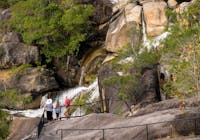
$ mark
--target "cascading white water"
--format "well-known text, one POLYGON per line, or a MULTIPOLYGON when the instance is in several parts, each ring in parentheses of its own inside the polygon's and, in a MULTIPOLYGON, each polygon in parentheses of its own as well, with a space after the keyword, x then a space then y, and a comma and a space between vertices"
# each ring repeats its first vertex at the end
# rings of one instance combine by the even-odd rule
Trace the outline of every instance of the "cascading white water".
POLYGON ((70 57, 71 56, 67 56, 67 69, 65 70, 68 70, 69 69, 70 57))
MULTIPOLYGON (((72 99, 79 96, 80 94, 85 93, 90 93, 90 99, 89 97, 88 102, 90 102, 99 97, 99 90, 98 83, 98 79, 96 78, 94 82, 90 85, 88 87, 80 86, 70 89, 67 90, 63 92, 59 95, 60 102, 63 106, 64 104, 64 103, 66 96, 70 99, 72 99)), ((85 113, 85 112, 79 108, 78 108, 74 111, 76 112, 73 112, 72 116, 77 116, 86 114, 85 113)), ((62 110, 61 116, 64 117, 64 114, 65 110, 63 107, 62 110)))
POLYGON ((144 16, 144 13, 142 8, 142 27, 143 41, 143 46, 149 46, 149 42, 147 40, 146 27, 144 16))
POLYGON ((22 115, 23 116, 33 118, 37 117, 41 117, 44 111, 44 109, 42 108, 38 109, 33 110, 35 109, 23 110, 9 110, 10 114, 14 115, 15 113, 15 115, 18 114, 22 115))
POLYGON ((81 73, 79 82, 79 86, 81 86, 83 81, 83 80, 84 73, 85 69, 84 65, 81 69, 81 73))
POLYGON ((92 92, 91 97, 91 99, 98 98, 99 93, 98 86, 98 79, 96 78, 94 82, 90 85, 87 87, 82 86, 78 86, 74 88, 69 89, 60 93, 59 97, 61 104, 64 104, 65 99, 66 95, 69 99, 74 99, 72 98, 79 96, 81 93, 92 92))
MULTIPOLYGON (((73 88, 67 90, 60 93, 59 98, 62 106, 63 105, 64 105, 65 98, 66 96, 70 99, 72 99, 77 96, 78 96, 82 93, 87 93, 85 92, 91 93, 88 101, 90 102, 99 97, 99 90, 98 83, 98 79, 96 78, 94 82, 90 85, 88 87, 80 86, 73 88)), ((30 117, 41 117, 44 111, 44 109, 42 108, 39 109, 19 110, 10 110, 10 114, 19 114, 23 116, 30 117)), ((41 107, 43 107, 44 104, 47 99, 47 95, 46 95, 42 97, 41 103, 41 107)), ((80 113, 80 111, 82 116, 85 113, 82 111, 78 110, 77 109, 75 113, 80 113)), ((64 117, 64 109, 63 107, 61 116, 64 117)), ((54 119, 55 118, 55 114, 54 113, 53 117, 54 115, 54 119)), ((72 115, 76 115, 78 114, 74 114, 72 115)))

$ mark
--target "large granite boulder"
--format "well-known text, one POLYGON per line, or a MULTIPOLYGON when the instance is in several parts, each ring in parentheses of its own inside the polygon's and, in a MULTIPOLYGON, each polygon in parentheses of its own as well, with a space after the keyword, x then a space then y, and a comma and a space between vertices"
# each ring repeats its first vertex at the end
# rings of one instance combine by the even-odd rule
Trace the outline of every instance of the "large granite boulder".
POLYGON ((107 33, 105 45, 106 50, 110 52, 116 52, 123 49, 125 47, 130 43, 134 45, 139 43, 140 38, 140 34, 141 34, 139 25, 141 22, 141 16, 142 8, 141 6, 137 6, 133 3, 127 4, 124 10, 119 17, 110 24, 109 29, 107 33))
POLYGON ((142 106, 145 106, 152 103, 160 101, 161 99, 159 85, 158 73, 157 69, 157 65, 153 65, 155 66, 148 66, 143 68, 142 73, 141 83, 139 87, 138 96, 136 97, 137 103, 138 103, 142 106))
POLYGON ((17 89, 18 89, 19 92, 23 94, 24 93, 30 93, 33 95, 37 95, 43 92, 47 92, 56 89, 58 89, 58 85, 54 77, 53 76, 54 73, 51 71, 46 69, 40 68, 36 68, 26 67, 22 68, 22 65, 21 68, 16 68, 11 70, 5 71, 7 70, 1 71, 0 70, 0 75, 2 76, 0 79, 0 90, 17 89), (4 74, 4 78, 3 76, 4 74))
POLYGON ((19 40, 15 35, 11 35, 11 36, 4 37, 4 41, 8 41, 12 40, 14 42, 2 43, 0 45, 0 68, 10 68, 13 66, 19 66, 23 64, 37 64, 40 60, 39 56, 39 52, 38 47, 34 46, 27 45, 18 42, 19 40))
MULTIPOLYGON (((113 70, 113 69, 110 64, 105 64, 98 72, 98 76, 99 90, 100 96, 99 94, 100 100, 107 100, 103 102, 102 103, 102 111, 109 112, 113 112, 117 110, 118 107, 119 109, 119 102, 115 102, 114 100, 118 100, 119 96, 120 89, 120 85, 116 83, 115 85, 115 83, 111 85, 104 85, 104 80, 105 80, 114 76, 118 76, 117 72, 113 70), (114 99, 109 101, 107 99, 114 99)), ((125 106, 120 106, 120 110, 126 111, 123 109, 126 109, 127 110, 125 106)))
POLYGON ((148 2, 143 5, 144 16, 146 25, 146 31, 149 36, 157 36, 164 32, 166 26, 168 22, 167 15, 166 17, 166 12, 167 4, 164 2, 148 2))
MULTIPOLYGON (((132 94, 130 98, 122 101, 119 100, 120 95, 119 95, 121 87, 119 83, 106 84, 103 82, 109 78, 116 76, 121 76, 120 72, 116 72, 112 67, 111 65, 107 64, 105 64, 98 72, 99 87, 100 99, 102 100, 106 100, 102 105, 104 109, 104 111, 109 112, 116 112, 121 113, 125 111, 130 110, 130 106, 134 104, 138 104, 141 106, 146 106, 152 103, 159 102, 161 99, 158 75, 157 66, 158 65, 155 65, 144 67, 141 73, 142 74, 140 79, 138 79, 139 83, 139 87, 136 90, 134 94, 132 94), (115 101, 109 101, 106 99, 112 99, 115 101)), ((134 73, 134 69, 133 68, 129 70, 128 74, 132 74, 134 73)))

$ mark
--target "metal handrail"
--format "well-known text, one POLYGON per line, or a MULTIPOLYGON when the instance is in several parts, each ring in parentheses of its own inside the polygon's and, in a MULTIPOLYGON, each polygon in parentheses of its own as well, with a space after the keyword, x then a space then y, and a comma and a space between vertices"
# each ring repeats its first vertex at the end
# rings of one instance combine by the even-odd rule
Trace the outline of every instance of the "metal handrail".
MULTIPOLYGON (((92 101, 92 102, 81 104, 77 104, 71 105, 68 107, 79 106, 80 106, 80 108, 83 106, 94 104, 98 102, 109 101, 122 101, 124 100, 116 99, 106 99, 104 100, 92 101)), ((44 125, 44 115, 45 111, 44 111, 41 118, 40 117, 40 121, 38 125, 37 134, 37 138, 39 138, 41 132, 44 125)), ((85 116, 87 114, 82 114, 84 115, 74 116, 70 116, 70 118, 74 118, 81 117, 85 116)), ((65 107, 63 104, 61 107, 65 107)), ((65 117, 60 117, 63 118, 67 118, 65 117)), ((99 113, 103 113, 105 112, 101 112, 99 113)))
MULTIPOLYGON (((100 103, 106 101, 106 102, 115 101, 117 102, 118 101, 124 102, 124 100, 120 99, 116 99, 110 98, 112 99, 107 99, 95 101, 87 103, 81 104, 76 104, 70 105, 67 107, 77 107, 75 106, 80 107, 80 111, 82 107, 90 105, 97 104, 99 102, 100 103)), ((81 114, 83 115, 71 116, 69 117, 71 118, 82 117, 86 115, 87 114, 81 114)), ((102 112, 102 110, 97 113, 105 113, 104 109, 102 112)), ((61 108, 65 108, 67 106, 64 105, 62 105, 61 108)), ((65 115, 64 117, 60 117, 62 118, 66 118, 65 115)))
POLYGON ((194 132, 197 132, 196 120, 200 119, 200 117, 195 117, 191 118, 185 118, 177 119, 169 121, 164 121, 152 123, 138 125, 128 126, 115 127, 105 128, 99 128, 89 129, 85 128, 73 129, 74 128, 70 129, 58 129, 56 130, 56 134, 58 134, 58 131, 61 131, 61 140, 63 139, 63 131, 94 131, 98 130, 103 132, 103 134, 102 139, 105 140, 105 132, 106 130, 117 129, 124 129, 138 127, 145 127, 146 130, 147 140, 149 140, 149 130, 148 130, 150 125, 152 125, 164 123, 170 123, 178 121, 189 120, 194 120, 195 124, 194 128, 194 132))
POLYGON ((43 111, 42 118, 41 116, 40 120, 38 124, 37 131, 37 140, 38 140, 41 132, 44 125, 44 115, 45 111, 43 111))

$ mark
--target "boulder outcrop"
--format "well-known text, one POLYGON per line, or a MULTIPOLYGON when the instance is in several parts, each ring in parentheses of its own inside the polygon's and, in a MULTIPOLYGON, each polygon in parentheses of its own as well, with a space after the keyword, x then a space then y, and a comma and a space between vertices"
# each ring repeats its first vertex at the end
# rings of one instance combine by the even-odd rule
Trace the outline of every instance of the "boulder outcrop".
MULTIPOLYGON (((0 84, 0 90, 11 89, 18 89, 20 93, 32 93, 33 95, 37 95, 43 92, 52 91, 50 90, 57 89, 58 87, 58 85, 54 77, 53 76, 53 72, 50 71, 50 70, 35 68, 28 67, 17 71, 8 71, 7 73, 7 77, 3 79, 1 79, 0 84)), ((6 73, 5 70, 4 73, 6 73)), ((0 73, 2 72, 1 70, 0 73)))
POLYGON ((104 80, 105 80, 114 76, 118 76, 117 72, 113 70, 113 69, 109 64, 105 64, 104 67, 101 68, 98 73, 99 89, 100 95, 100 99, 103 100, 110 99, 114 99, 112 100, 103 102, 102 107, 103 111, 108 112, 112 112, 116 111, 117 108, 119 108, 124 111, 127 110, 126 106, 123 105, 119 107, 119 103, 118 105, 116 104, 120 102, 116 102, 113 100, 117 100, 119 96, 120 89, 120 85, 116 83, 116 84, 109 85, 105 85, 103 84, 104 80), (108 103, 109 102, 111 103, 108 103))
POLYGON ((168 5, 164 2, 163 1, 159 2, 149 2, 144 4, 143 7, 144 15, 146 26, 146 31, 149 36, 157 36, 164 32, 164 30, 168 22, 168 21, 167 17, 165 13, 167 6, 168 5))
POLYGON ((11 36, 4 37, 4 41, 5 41, 8 43, 1 43, 0 46, 0 67, 1 69, 10 68, 13 66, 19 66, 25 64, 35 64, 39 62, 40 60, 39 52, 38 47, 34 46, 27 45, 17 42, 20 40, 14 35, 16 34, 12 34, 11 36), (11 42, 7 42, 8 41, 13 41, 11 42))
POLYGON ((156 65, 152 66, 144 67, 142 71, 141 83, 138 85, 140 85, 139 87, 138 96, 136 97, 137 103, 139 103, 143 106, 145 106, 149 104, 157 102, 161 100, 160 94, 159 83, 158 79, 157 66, 156 65))
POLYGON ((121 50, 129 44, 131 43, 134 45, 135 45, 139 44, 140 36, 141 36, 139 24, 141 24, 141 17, 142 7, 140 6, 136 6, 135 4, 131 3, 125 6, 124 11, 122 9, 120 16, 109 25, 109 29, 107 33, 105 45, 106 50, 110 52, 117 52, 120 50, 121 50))

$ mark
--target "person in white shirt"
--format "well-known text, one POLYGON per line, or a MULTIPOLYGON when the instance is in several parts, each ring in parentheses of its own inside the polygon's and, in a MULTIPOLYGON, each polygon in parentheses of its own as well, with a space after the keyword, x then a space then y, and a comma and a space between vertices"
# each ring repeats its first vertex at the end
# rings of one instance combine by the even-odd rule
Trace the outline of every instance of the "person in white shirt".
POLYGON ((47 99, 46 103, 45 108, 47 115, 47 121, 49 121, 53 120, 53 106, 52 99, 47 99))

